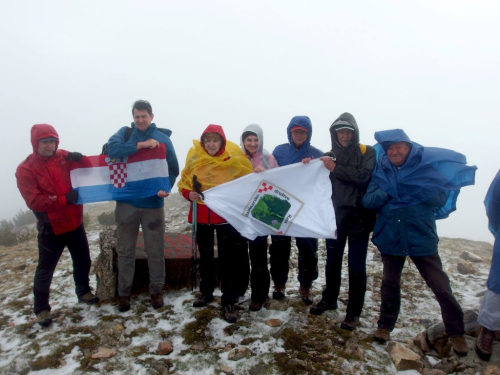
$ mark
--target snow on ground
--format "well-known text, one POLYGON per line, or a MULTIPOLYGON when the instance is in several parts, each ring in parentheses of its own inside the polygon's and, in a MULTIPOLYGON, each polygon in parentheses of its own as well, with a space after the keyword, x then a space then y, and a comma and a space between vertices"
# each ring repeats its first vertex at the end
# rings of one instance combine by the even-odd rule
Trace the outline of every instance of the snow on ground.
MULTIPOLYGON (((275 374, 286 373, 276 362, 276 355, 292 357, 298 352, 290 349, 281 333, 285 327, 305 333, 306 338, 318 342, 329 340, 333 342, 332 352, 323 355, 322 366, 331 366, 331 373, 348 373, 397 374, 396 369, 390 360, 384 346, 370 342, 369 337, 376 327, 380 302, 379 292, 382 266, 375 249, 370 246, 367 263, 368 288, 361 326, 350 337, 336 331, 345 314, 347 295, 347 266, 344 262, 343 281, 338 311, 329 311, 320 317, 311 317, 299 297, 296 269, 291 270, 287 287, 288 301, 281 305, 271 300, 267 307, 256 313, 248 310, 250 291, 239 312, 239 322, 233 326, 224 321, 220 312, 218 297, 206 308, 196 309, 191 306, 194 296, 189 289, 165 292, 165 307, 155 310, 150 307, 149 295, 133 296, 131 311, 119 313, 115 302, 103 302, 96 306, 78 305, 73 286, 71 260, 67 251, 63 253, 53 280, 51 291, 51 303, 55 323, 46 330, 37 325, 33 313, 32 281, 36 264, 36 241, 31 241, 16 248, 1 249, 0 262, 0 332, 0 374, 75 374, 93 372, 108 374, 154 374, 159 373, 194 374, 219 374, 221 366, 231 368, 234 374, 275 374), (348 357, 333 348, 340 348, 353 337, 365 343, 362 359, 348 357), (202 348, 194 348, 186 337, 186 327, 194 326, 204 319, 198 314, 207 314, 207 323, 195 332, 195 341, 204 336, 202 348), (253 357, 237 361, 228 360, 228 349, 241 346, 242 341, 254 353, 253 357), (94 360, 89 357, 101 346, 116 350, 118 354, 108 359, 94 360), (156 354, 158 342, 171 341, 174 349, 168 357, 156 354), (271 318, 280 320, 283 326, 272 328, 264 323, 271 318), (318 329, 317 337, 312 338, 313 327, 318 329)), ((489 265, 491 245, 463 240, 442 240, 440 251, 444 268, 448 272, 454 292, 463 309, 477 310, 484 291, 489 265), (477 275, 462 275, 457 272, 457 263, 464 249, 484 258, 483 262, 476 265, 477 275)), ((412 338, 430 324, 441 321, 439 306, 412 264, 407 264, 404 272, 402 292, 403 303, 397 327, 392 334, 393 339, 402 342, 412 338)), ((324 284, 324 267, 325 259, 324 240, 320 240, 320 276, 315 283, 314 294, 318 301, 324 284)), ((99 252, 97 230, 88 231, 92 260, 96 259, 99 252)), ((398 374, 412 375, 418 373, 414 371, 405 371, 398 374)), ((431 364, 439 363, 438 359, 428 357, 431 364)), ((95 275, 91 275, 91 286, 95 288, 95 275)), ((327 373, 319 368, 316 373, 327 373)))

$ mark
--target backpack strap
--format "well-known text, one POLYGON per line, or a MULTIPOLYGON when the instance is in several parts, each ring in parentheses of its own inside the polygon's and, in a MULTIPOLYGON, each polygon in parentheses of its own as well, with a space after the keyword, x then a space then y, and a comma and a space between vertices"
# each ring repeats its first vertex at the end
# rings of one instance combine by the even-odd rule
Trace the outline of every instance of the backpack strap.
POLYGON ((359 144, 360 150, 362 155, 364 155, 366 152, 367 146, 363 144, 359 144))
POLYGON ((125 142, 127 142, 129 140, 132 133, 133 129, 132 127, 127 127, 125 131, 124 138, 125 142))

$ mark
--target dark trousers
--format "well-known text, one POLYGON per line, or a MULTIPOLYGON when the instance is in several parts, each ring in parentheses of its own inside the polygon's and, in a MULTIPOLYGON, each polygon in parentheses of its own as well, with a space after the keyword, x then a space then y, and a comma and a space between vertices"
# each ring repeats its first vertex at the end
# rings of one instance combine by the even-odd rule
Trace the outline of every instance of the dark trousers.
POLYGON ((196 236, 200 254, 200 291, 204 294, 212 294, 216 285, 214 255, 214 231, 216 232, 218 248, 218 261, 219 277, 221 284, 222 297, 221 300, 222 305, 234 304, 238 296, 244 294, 248 287, 250 270, 247 246, 247 240, 242 237, 230 224, 210 225, 198 224, 196 236))
MULTIPOLYGON (((313 281, 317 279, 318 275, 318 258, 317 254, 318 244, 318 240, 314 238, 300 238, 296 237, 296 242, 298 250, 298 279, 302 287, 311 287, 313 281)), ((275 285, 280 286, 285 285, 288 278, 289 264, 289 260, 291 248, 291 237, 287 236, 272 236, 272 242, 269 250, 270 252, 271 276, 275 285)))
POLYGON ((251 264, 251 272, 250 276, 251 290, 251 300, 255 302, 264 302, 268 297, 270 286, 270 277, 267 260, 267 248, 268 250, 267 236, 259 236, 252 241, 248 241, 249 247, 249 252, 251 264))
MULTIPOLYGON (((441 309, 442 318, 446 329, 446 333, 450 336, 460 336, 464 334, 464 324, 463 319, 464 315, 460 306, 453 295, 450 285, 448 277, 442 268, 441 260, 438 253, 426 256, 412 256, 411 258, 423 278, 435 295, 441 309)), ((400 282, 402 270, 407 257, 382 254, 383 268, 383 279, 381 289, 381 296, 382 300, 380 316, 378 322, 378 327, 392 330, 394 327, 399 314, 401 298, 400 290, 401 286, 400 282)))
POLYGON ((89 282, 89 275, 91 263, 89 248, 87 238, 83 224, 76 229, 66 233, 55 235, 50 225, 43 224, 38 227, 38 240, 39 256, 37 268, 35 273, 33 290, 34 296, 34 312, 37 314, 45 310, 51 310, 49 303, 50 287, 54 272, 63 250, 67 246, 71 256, 73 264, 73 277, 75 284, 75 293, 79 297, 90 291, 89 282))
POLYGON ((367 281, 366 270, 366 262, 369 233, 349 234, 339 230, 337 233, 337 239, 326 239, 327 259, 325 270, 326 282, 326 289, 322 292, 323 299, 329 304, 336 304, 340 291, 343 256, 346 242, 348 243, 349 291, 347 309, 346 313, 350 315, 360 316, 363 307, 367 281))

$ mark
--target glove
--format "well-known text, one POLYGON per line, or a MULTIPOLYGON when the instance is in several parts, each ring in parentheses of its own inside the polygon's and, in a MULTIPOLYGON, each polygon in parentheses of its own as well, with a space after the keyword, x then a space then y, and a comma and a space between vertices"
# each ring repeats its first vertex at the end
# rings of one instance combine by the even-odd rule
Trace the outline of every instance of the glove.
POLYGON ((70 204, 76 204, 78 200, 78 195, 79 197, 78 191, 74 190, 71 191, 65 195, 66 199, 66 203, 69 205, 70 204))
POLYGON ((77 152, 69 152, 67 156, 67 159, 70 160, 77 161, 77 162, 81 160, 83 156, 81 153, 77 152))

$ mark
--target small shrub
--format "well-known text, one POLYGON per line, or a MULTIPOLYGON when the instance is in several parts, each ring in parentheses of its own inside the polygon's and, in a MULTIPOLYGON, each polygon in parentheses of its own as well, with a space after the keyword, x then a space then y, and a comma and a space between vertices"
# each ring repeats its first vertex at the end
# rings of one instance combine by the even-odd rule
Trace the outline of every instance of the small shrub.
POLYGON ((84 227, 88 227, 90 224, 91 219, 90 214, 86 213, 83 216, 83 223, 84 227))
POLYGON ((17 233, 17 242, 19 243, 23 243, 35 238, 36 238, 37 235, 37 231, 35 230, 31 230, 25 229, 17 233))
POLYGON ((14 224, 12 222, 5 219, 4 219, 0 221, 0 229, 4 229, 10 231, 14 228, 14 224))
POLYGON ((101 225, 116 225, 115 216, 114 212, 112 210, 111 212, 105 213, 103 213, 97 217, 98 221, 101 225))
POLYGON ((18 241, 17 239, 17 235, 11 231, 11 229, 7 227, 2 227, 2 223, 0 223, 0 245, 3 246, 9 247, 17 245, 18 241))
POLYGON ((13 219, 14 222, 16 227, 18 227, 26 225, 35 223, 36 218, 35 217, 34 213, 30 210, 22 211, 21 209, 13 219))

